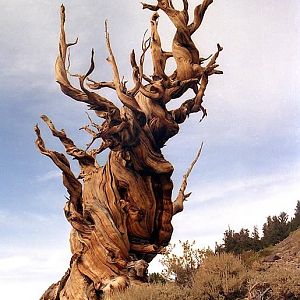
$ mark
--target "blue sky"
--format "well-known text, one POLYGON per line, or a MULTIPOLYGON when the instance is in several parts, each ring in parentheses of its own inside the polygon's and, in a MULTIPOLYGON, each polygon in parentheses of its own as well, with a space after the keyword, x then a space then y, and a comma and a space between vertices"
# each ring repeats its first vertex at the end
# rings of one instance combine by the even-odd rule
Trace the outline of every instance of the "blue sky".
MULTIPOLYGON (((215 1, 208 11, 203 25, 194 37, 203 57, 215 51, 218 41, 224 48, 219 60, 224 75, 211 78, 205 97, 205 104, 209 116, 199 125, 200 116, 192 116, 182 127, 180 133, 169 142, 164 150, 165 156, 175 165, 174 180, 175 185, 174 198, 182 176, 203 140, 204 151, 190 178, 188 190, 193 192, 182 213, 174 218, 174 240, 196 239, 199 246, 214 246, 214 241, 221 241, 223 233, 229 224, 235 231, 243 227, 251 228, 255 225, 261 227, 267 216, 285 211, 291 215, 300 195, 299 115, 300 111, 299 95, 300 83, 300 36, 299 32, 300 14, 300 2, 296 0, 283 1, 271 0, 235 0, 215 1)), ((66 192, 62 185, 60 175, 49 159, 40 155, 35 148, 33 127, 39 120, 40 114, 48 114, 59 128, 64 128, 79 146, 86 144, 86 136, 77 129, 87 123, 85 115, 86 108, 62 95, 54 79, 54 63, 57 52, 60 1, 32 1, 16 0, 0 4, 1 43, 0 52, 1 79, 0 84, 1 95, 0 200, 0 284, 2 295, 8 295, 10 288, 14 288, 14 296, 10 293, 9 299, 35 300, 53 282, 58 280, 67 268, 70 255, 68 243, 68 233, 70 228, 63 215, 63 208, 66 192)), ((142 11, 138 0, 128 2, 116 0, 109 4, 104 0, 64 1, 67 11, 67 32, 71 41, 79 36, 79 44, 72 51, 72 72, 85 72, 88 68, 91 47, 96 49, 96 71, 93 78, 100 80, 112 79, 110 67, 105 61, 107 54, 103 35, 104 20, 108 17, 113 48, 122 74, 130 79, 129 54, 134 47, 138 52, 144 30, 148 28, 150 12, 142 11)), ((173 31, 168 19, 161 16, 159 27, 166 51, 170 48, 173 31)), ((41 124, 47 147, 62 150, 61 145, 50 136, 46 128, 41 124)), ((189 6, 194 7, 198 2, 193 0, 189 6)), ((152 269, 158 268, 158 263, 154 262, 152 269)), ((105 162, 105 154, 98 159, 105 162)), ((175 100, 174 107, 180 103, 175 100)), ((179 0, 173 2, 181 5, 179 0)), ((147 71, 152 70, 148 64, 147 71)))

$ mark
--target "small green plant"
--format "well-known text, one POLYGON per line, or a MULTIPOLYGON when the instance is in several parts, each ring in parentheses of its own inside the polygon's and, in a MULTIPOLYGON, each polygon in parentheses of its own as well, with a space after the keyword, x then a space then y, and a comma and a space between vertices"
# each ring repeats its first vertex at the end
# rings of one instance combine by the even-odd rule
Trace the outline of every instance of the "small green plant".
POLYGON ((176 281, 175 282, 180 285, 190 285, 192 281, 193 277, 203 261, 207 256, 213 253, 210 249, 199 249, 195 248, 195 241, 191 242, 187 241, 183 242, 179 241, 181 247, 182 253, 181 255, 178 255, 173 252, 175 245, 170 245, 167 249, 163 257, 160 261, 164 267, 162 274, 166 280, 176 281))
POLYGON ((166 284, 167 282, 166 278, 161 274, 156 272, 152 273, 150 273, 148 277, 148 282, 151 284, 166 284))

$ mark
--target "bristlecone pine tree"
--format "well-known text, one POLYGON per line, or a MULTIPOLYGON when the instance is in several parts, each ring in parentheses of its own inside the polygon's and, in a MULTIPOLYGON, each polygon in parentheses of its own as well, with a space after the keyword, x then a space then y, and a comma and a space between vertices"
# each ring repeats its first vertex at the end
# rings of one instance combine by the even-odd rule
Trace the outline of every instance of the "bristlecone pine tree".
POLYGON ((207 114, 202 103, 209 76, 223 73, 217 69, 216 60, 222 48, 218 44, 216 53, 207 59, 201 58, 191 37, 202 23, 205 12, 213 0, 204 0, 195 8, 193 21, 189 23, 188 0, 183 0, 183 10, 179 11, 175 9, 171 0, 158 0, 156 5, 142 3, 143 9, 154 11, 150 20, 151 38, 143 41, 142 54, 137 62, 134 50, 130 56, 134 86, 129 90, 120 78, 117 63, 111 46, 107 24, 105 24, 106 41, 113 78, 111 82, 97 82, 90 79, 94 66, 94 52, 92 51, 90 68, 85 75, 77 75, 79 82, 78 87, 73 86, 69 80, 68 48, 77 43, 67 43, 65 32, 65 7, 61 6, 60 15, 61 19, 59 53, 56 62, 56 79, 63 93, 77 101, 84 102, 100 118, 104 120, 101 125, 93 121, 83 128, 92 136, 92 141, 85 150, 79 149, 63 130, 58 131, 47 116, 42 116, 43 121, 47 124, 52 134, 60 140, 68 154, 78 161, 81 171, 79 176, 75 176, 65 155, 46 148, 38 126, 34 127, 37 137, 36 144, 40 152, 50 158, 62 172, 64 185, 69 193, 69 200, 64 207, 65 215, 72 227, 70 238, 72 256, 69 268, 61 280, 50 286, 41 299, 49 300, 66 299, 100 299, 103 294, 109 294, 116 289, 123 289, 129 285, 147 281, 147 265, 170 241, 173 229, 171 222, 174 215, 183 210, 183 202, 190 195, 185 193, 187 178, 199 156, 201 149, 185 175, 177 198, 172 202, 172 192, 173 186, 171 178, 173 167, 162 155, 161 149, 169 139, 178 133, 180 124, 184 122, 191 113, 203 112, 202 118, 207 114), (177 30, 173 40, 172 52, 163 51, 158 30, 158 20, 160 11, 166 14, 177 30), (182 96, 191 88, 195 94, 194 98, 184 101, 178 109, 168 110, 166 106, 171 100, 182 96), (115 91, 120 102, 119 106, 94 91, 108 88, 115 91), (143 67, 146 53, 149 48, 152 55, 153 73, 150 77, 144 74, 143 67), (102 167, 97 163, 96 156, 108 148, 110 152, 107 163, 102 167), (172 57, 176 63, 176 69, 170 76, 165 73, 166 60, 172 57), (92 143, 99 138, 102 142, 99 148, 91 149, 92 143))

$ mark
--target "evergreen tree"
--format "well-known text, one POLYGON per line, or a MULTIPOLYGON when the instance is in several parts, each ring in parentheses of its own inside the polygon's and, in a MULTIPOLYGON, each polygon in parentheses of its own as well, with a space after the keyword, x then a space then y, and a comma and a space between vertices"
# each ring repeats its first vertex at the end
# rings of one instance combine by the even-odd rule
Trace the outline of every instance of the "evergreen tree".
POLYGON ((290 223, 288 220, 288 215, 284 212, 282 212, 277 218, 277 216, 273 216, 273 217, 269 216, 266 223, 264 223, 263 228, 263 237, 262 239, 264 247, 271 246, 269 245, 274 245, 286 238, 289 235, 290 231, 290 223))
POLYGON ((254 226, 253 231, 251 236, 252 240, 252 245, 251 250, 256 251, 258 251, 262 249, 263 248, 261 239, 260 238, 259 232, 258 231, 258 227, 256 226, 254 226))
POLYGON ((224 244, 220 245, 216 244, 216 250, 214 250, 218 253, 224 252, 229 253, 240 254, 246 251, 258 251, 262 248, 260 239, 257 227, 254 227, 254 231, 250 236, 250 231, 247 229, 242 228, 238 233, 233 230, 229 228, 229 229, 225 231, 223 239, 224 244))
POLYGON ((261 239, 259 233, 257 226, 254 226, 253 231, 251 235, 248 229, 241 228, 240 232, 236 232, 229 227, 224 233, 223 240, 223 244, 219 245, 216 242, 215 252, 218 253, 224 252, 229 253, 240 254, 246 251, 258 251, 264 248, 269 246, 274 245, 285 239, 289 235, 291 231, 295 230, 300 227, 300 200, 298 200, 297 203, 294 216, 290 222, 289 219, 288 213, 282 212, 277 216, 268 216, 266 221, 263 225, 263 235, 261 239))
POLYGON ((299 228, 300 226, 300 200, 298 200, 297 203, 295 210, 295 212, 294 216, 291 221, 291 230, 293 231, 299 228))

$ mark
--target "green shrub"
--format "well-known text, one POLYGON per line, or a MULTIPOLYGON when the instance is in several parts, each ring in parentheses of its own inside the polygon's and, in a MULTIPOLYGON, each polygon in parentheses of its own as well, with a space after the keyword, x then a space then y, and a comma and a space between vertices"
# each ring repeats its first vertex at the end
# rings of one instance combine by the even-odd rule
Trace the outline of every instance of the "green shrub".
POLYGON ((163 257, 160 261, 164 267, 162 274, 166 279, 170 281, 174 281, 178 284, 183 285, 189 285, 192 281, 192 279, 204 259, 209 255, 213 253, 210 249, 195 249, 195 241, 191 242, 187 241, 183 242, 180 241, 182 255, 178 255, 173 253, 175 245, 172 245, 168 247, 163 257))
POLYGON ((154 273, 150 273, 148 277, 148 282, 151 284, 166 284, 167 282, 167 281, 164 276, 159 273, 155 272, 154 273))

